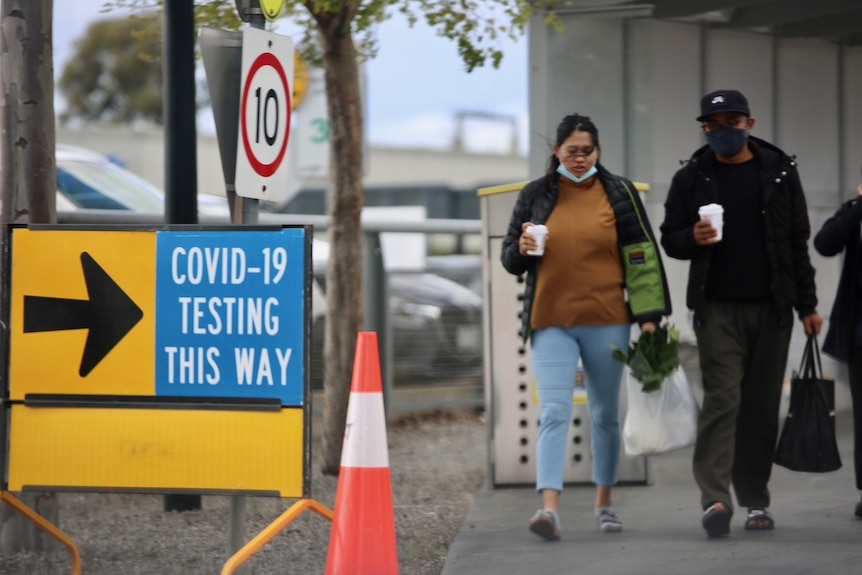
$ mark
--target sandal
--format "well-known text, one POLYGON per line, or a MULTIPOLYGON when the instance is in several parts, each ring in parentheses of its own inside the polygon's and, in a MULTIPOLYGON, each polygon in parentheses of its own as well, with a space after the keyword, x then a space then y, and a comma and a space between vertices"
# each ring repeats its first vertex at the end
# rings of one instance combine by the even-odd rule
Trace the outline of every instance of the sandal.
POLYGON ((730 522, 732 513, 724 502, 716 502, 705 510, 702 517, 702 525, 709 537, 719 537, 730 533, 730 522))
POLYGON ((750 508, 743 527, 747 530, 773 530, 775 525, 773 516, 764 508, 750 508))

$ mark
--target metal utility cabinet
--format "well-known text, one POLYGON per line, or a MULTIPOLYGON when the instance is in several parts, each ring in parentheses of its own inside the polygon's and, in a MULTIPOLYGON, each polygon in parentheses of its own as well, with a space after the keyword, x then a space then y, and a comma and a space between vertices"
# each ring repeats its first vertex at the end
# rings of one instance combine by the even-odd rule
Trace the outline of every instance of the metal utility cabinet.
MULTIPOLYGON (((524 293, 524 276, 515 277, 505 270, 500 262, 502 243, 518 193, 526 181, 479 189, 482 230, 483 272, 485 311, 483 322, 485 363, 484 369, 485 401, 489 433, 489 472, 493 487, 535 483, 535 450, 540 412, 531 367, 529 345, 524 344, 519 334, 524 293)), ((590 483, 592 472, 589 419, 582 371, 575 386, 573 415, 568 436, 567 464, 564 477, 566 484, 590 483)), ((619 477, 620 483, 648 483, 647 458, 627 456, 621 446, 619 477)), ((621 422, 626 409, 625 385, 622 385, 621 422)), ((635 184, 640 191, 646 187, 642 184, 635 184)))

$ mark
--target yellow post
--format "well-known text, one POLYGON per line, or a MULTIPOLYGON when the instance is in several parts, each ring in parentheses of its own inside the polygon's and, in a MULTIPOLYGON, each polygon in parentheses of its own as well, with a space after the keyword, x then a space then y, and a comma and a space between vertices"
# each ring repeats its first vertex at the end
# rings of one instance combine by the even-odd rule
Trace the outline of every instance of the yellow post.
POLYGON ((82 571, 82 566, 80 552, 73 540, 63 532, 10 493, 5 491, 0 491, 0 501, 4 502, 33 522, 61 543, 69 550, 73 575, 81 575, 82 571))
POLYGON ((290 507, 286 511, 228 559, 221 571, 221 575, 231 575, 246 561, 255 553, 304 512, 309 509, 332 521, 334 515, 333 511, 316 501, 309 499, 301 499, 290 507))

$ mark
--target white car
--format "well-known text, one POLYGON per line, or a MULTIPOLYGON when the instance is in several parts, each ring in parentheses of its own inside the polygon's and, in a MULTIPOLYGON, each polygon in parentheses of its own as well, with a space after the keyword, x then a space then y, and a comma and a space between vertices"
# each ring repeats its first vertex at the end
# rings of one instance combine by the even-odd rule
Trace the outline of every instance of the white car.
MULTIPOLYGON (((93 209, 126 210, 144 213, 164 213, 164 192, 133 173, 110 161, 106 156, 84 148, 58 144, 56 148, 57 185, 57 211, 73 211, 77 209, 93 209)), ((222 216, 229 220, 229 210, 226 198, 208 195, 198 194, 198 212, 203 215, 222 216)))

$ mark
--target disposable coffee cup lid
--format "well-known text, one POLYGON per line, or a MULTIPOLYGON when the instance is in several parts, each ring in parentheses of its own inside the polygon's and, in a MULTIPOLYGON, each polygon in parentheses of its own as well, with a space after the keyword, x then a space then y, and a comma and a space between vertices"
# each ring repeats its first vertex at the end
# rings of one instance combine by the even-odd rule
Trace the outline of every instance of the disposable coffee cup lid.
POLYGON ((699 207, 699 213, 710 213, 723 212, 723 208, 720 204, 714 203, 709 204, 705 205, 699 207))

